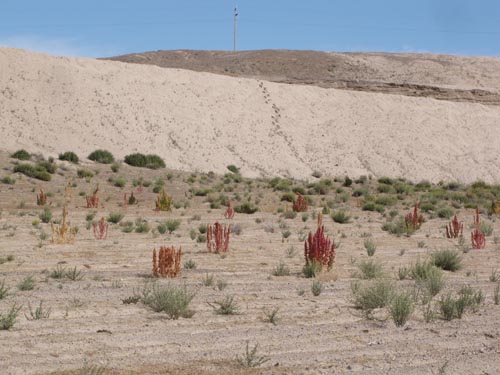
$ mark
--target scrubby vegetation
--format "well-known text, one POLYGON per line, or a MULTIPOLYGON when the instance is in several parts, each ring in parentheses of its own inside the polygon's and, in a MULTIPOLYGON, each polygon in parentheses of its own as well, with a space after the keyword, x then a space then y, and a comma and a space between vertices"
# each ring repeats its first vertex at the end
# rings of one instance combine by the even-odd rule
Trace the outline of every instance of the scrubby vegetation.
POLYGON ((136 153, 125 156, 124 162, 129 165, 136 167, 139 167, 153 169, 165 168, 165 163, 162 158, 157 155, 151 154, 146 155, 140 153, 136 153))
POLYGON ((98 149, 89 154, 88 159, 99 163, 106 164, 110 164, 114 162, 115 161, 114 157, 112 153, 106 150, 98 149))

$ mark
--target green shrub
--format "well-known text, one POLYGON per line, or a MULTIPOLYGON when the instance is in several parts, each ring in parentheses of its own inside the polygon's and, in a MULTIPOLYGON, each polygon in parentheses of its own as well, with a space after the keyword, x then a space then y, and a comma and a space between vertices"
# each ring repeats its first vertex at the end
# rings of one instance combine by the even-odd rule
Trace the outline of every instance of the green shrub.
POLYGON ((52 218, 52 214, 51 210, 48 207, 44 207, 44 208, 42 212, 39 216, 40 220, 44 223, 49 223, 52 218))
POLYGON ((382 227, 382 230, 386 231, 399 237, 400 236, 404 234, 409 235, 413 233, 413 231, 411 227, 407 227, 404 218, 400 217, 399 216, 396 220, 389 222, 384 223, 382 227))
POLYGON ((377 191, 381 193, 387 193, 385 194, 391 193, 395 193, 395 189, 390 185, 384 184, 382 183, 377 186, 377 191))
POLYGON ((444 286, 443 273, 440 269, 430 262, 421 262, 418 260, 410 269, 409 274, 412 279, 415 280, 418 285, 425 288, 431 297, 437 295, 441 290, 444 286))
POLYGON ((2 183, 6 184, 11 185, 15 184, 16 180, 13 178, 9 176, 4 176, 6 177, 3 177, 1 181, 2 181, 2 183))
POLYGON ((181 223, 181 220, 177 219, 170 219, 172 220, 168 220, 165 222, 166 228, 169 232, 169 233, 173 233, 174 231, 178 229, 181 223))
POLYGON ((441 297, 439 304, 440 310, 444 320, 461 319, 464 313, 469 309, 474 311, 484 300, 484 294, 479 290, 475 290, 469 286, 463 286, 458 293, 456 298, 449 293, 445 296, 441 297))
POLYGON ((357 276, 363 279, 373 279, 381 277, 383 274, 382 266, 378 263, 370 259, 371 260, 362 260, 358 265, 358 267, 360 272, 361 273, 357 276))
POLYGON ((493 230, 493 228, 491 224, 485 221, 481 221, 479 225, 479 229, 485 236, 489 236, 492 234, 493 230))
POLYGON ((400 327, 404 325, 412 314, 414 307, 412 297, 407 293, 400 293, 402 294, 397 294, 393 297, 391 302, 389 306, 389 310, 393 320, 396 326, 400 327))
POLYGON ((188 318, 193 316, 194 312, 189 309, 189 305, 195 296, 194 292, 189 291, 185 285, 181 288, 170 283, 164 286, 160 286, 156 284, 147 292, 143 299, 143 303, 148 306, 156 312, 165 312, 170 319, 178 319, 179 317, 188 318))
POLYGON ((397 200, 394 196, 388 195, 383 195, 376 198, 375 203, 376 205, 387 206, 393 206, 395 203, 396 205, 397 200))
POLYGON ((314 280, 311 287, 311 291, 314 296, 319 296, 321 293, 323 289, 323 286, 321 282, 316 280, 314 280))
POLYGON ((353 183, 352 179, 351 179, 347 176, 345 176, 343 184, 344 187, 350 187, 352 184, 353 183))
POLYGON ((14 326, 16 319, 21 308, 21 306, 18 307, 16 304, 14 304, 7 313, 0 313, 0 330, 8 330, 14 326))
POLYGON ((132 166, 153 169, 165 168, 165 164, 162 158, 157 155, 152 154, 146 155, 139 153, 129 154, 129 155, 125 156, 124 162, 127 164, 132 166))
POLYGON ((319 262, 313 261, 309 261, 311 262, 306 263, 303 268, 303 273, 306 278, 313 278, 315 277, 321 272, 322 268, 322 264, 319 262))
POLYGON ((345 212, 340 210, 335 212, 331 216, 334 222, 342 224, 347 223, 349 222, 350 218, 350 216, 345 212))
POLYGON ((135 222, 135 232, 138 233, 147 233, 150 231, 150 227, 148 223, 142 219, 141 218, 137 218, 135 222))
POLYGON ((0 282, 0 300, 4 299, 8 294, 9 288, 5 286, 5 280, 2 280, 1 284, 0 282))
POLYGON ((106 150, 99 149, 94 151, 88 156, 88 159, 99 163, 106 164, 110 164, 114 162, 114 156, 110 152, 106 150))
POLYGON ((249 202, 246 202, 236 206, 234 208, 235 212, 239 213, 252 214, 258 211, 258 207, 249 202))
POLYGON ((118 172, 120 168, 120 164, 116 163, 112 163, 110 169, 111 167, 112 172, 116 173, 118 172))
POLYGON ((371 313, 373 309, 386 307, 393 298, 394 290, 393 284, 388 280, 384 279, 380 279, 366 285, 362 285, 358 282, 356 282, 351 285, 351 289, 354 301, 355 308, 363 310, 367 315, 371 313))
POLYGON ((290 275, 290 270, 288 266, 284 263, 280 261, 276 267, 273 270, 272 274, 275 276, 286 276, 290 275))
POLYGON ((20 291, 26 291, 33 290, 35 286, 35 281, 34 277, 35 276, 29 275, 25 277, 17 286, 20 291))
POLYGON ((382 205, 374 203, 376 202, 370 201, 368 201, 363 204, 362 209, 364 211, 376 211, 380 213, 382 213, 385 211, 385 207, 382 205))
POLYGON ((280 200, 282 201, 293 202, 294 202, 295 198, 295 194, 292 192, 287 192, 282 195, 280 200))
POLYGON ((38 165, 37 166, 31 165, 33 164, 19 163, 21 164, 17 164, 14 168, 14 172, 17 173, 21 173, 29 177, 35 178, 44 181, 50 181, 51 179, 51 175, 45 168, 38 165))
POLYGON ((373 240, 369 238, 366 238, 364 241, 364 246, 367 252, 368 257, 369 256, 373 256, 374 255, 376 250, 376 246, 373 240))
POLYGON ((117 187, 123 188, 126 184, 126 179, 122 177, 118 177, 113 180, 113 184, 116 188, 117 187))
POLYGON ((234 296, 226 296, 224 299, 215 301, 213 306, 212 304, 212 306, 214 309, 216 314, 225 315, 232 315, 237 314, 239 309, 237 304, 234 298, 234 296))
POLYGON ((268 361, 269 361, 269 358, 265 356, 261 356, 257 355, 258 345, 257 343, 251 350, 249 347, 249 340, 246 343, 246 348, 244 356, 237 356, 236 361, 239 366, 245 368, 254 368, 259 366, 268 361))
POLYGON ((80 178, 92 178, 94 175, 95 174, 91 171, 87 169, 78 169, 77 172, 77 176, 80 178))
POLYGON ((230 171, 235 174, 239 174, 239 168, 238 168, 234 165, 229 165, 228 164, 227 169, 230 171))
POLYGON ((450 271, 454 272, 460 270, 462 267, 462 259, 458 251, 454 250, 447 249, 443 249, 435 252, 431 254, 431 263, 440 268, 444 270, 450 271))
POLYGON ((11 158, 15 158, 16 159, 25 161, 26 160, 30 160, 31 158, 31 154, 26 151, 27 150, 21 149, 17 151, 10 155, 11 158))
POLYGON ((450 219, 454 214, 454 210, 448 207, 443 207, 439 209, 438 208, 437 214, 439 218, 441 218, 450 219))
POLYGON ((69 162, 77 164, 79 161, 79 159, 77 155, 73 152, 69 151, 58 155, 59 160, 62 160, 69 161, 69 162))
POLYGON ((36 164, 36 168, 40 169, 41 170, 45 170, 49 173, 54 175, 57 169, 57 165, 54 163, 50 161, 41 161, 36 164))
POLYGON ((115 224, 120 222, 123 219, 124 215, 123 213, 117 212, 111 212, 108 217, 107 220, 107 221, 115 224))

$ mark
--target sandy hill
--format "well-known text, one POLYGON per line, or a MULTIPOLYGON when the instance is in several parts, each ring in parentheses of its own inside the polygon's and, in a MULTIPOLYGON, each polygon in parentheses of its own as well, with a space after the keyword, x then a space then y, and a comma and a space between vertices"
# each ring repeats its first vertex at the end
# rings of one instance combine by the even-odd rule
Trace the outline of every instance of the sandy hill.
MULTIPOLYGON (((225 172, 227 164, 236 164, 246 176, 279 175, 308 178, 315 169, 329 175, 374 175, 403 176, 414 180, 427 179, 436 181, 444 179, 500 181, 499 163, 500 135, 497 130, 500 118, 500 106, 409 96, 274 83, 269 81, 110 61, 54 57, 11 48, 0 48, 0 132, 2 149, 14 150, 20 147, 53 155, 70 149, 83 157, 98 147, 108 149, 120 158, 131 152, 152 152, 164 157, 169 167, 188 170, 225 172)), ((478 58, 456 58, 455 63, 438 71, 431 63, 419 68, 422 73, 414 76, 425 85, 438 79, 443 88, 466 90, 480 89, 493 93, 499 90, 500 80, 492 79, 500 74, 498 59, 478 58), (453 74, 453 69, 463 69, 463 75, 453 74)), ((382 70, 386 60, 396 58, 372 55, 382 70)), ((401 72, 401 81, 407 80, 401 72)))
POLYGON ((322 87, 436 98, 441 100, 462 101, 500 105, 500 59, 488 57, 467 57, 446 55, 424 54, 352 53, 340 53, 313 51, 275 50, 241 51, 236 52, 213 51, 175 50, 173 51, 156 51, 131 54, 108 58, 111 60, 142 64, 156 65, 162 67, 186 69, 241 77, 261 79, 281 83, 304 84, 322 87))

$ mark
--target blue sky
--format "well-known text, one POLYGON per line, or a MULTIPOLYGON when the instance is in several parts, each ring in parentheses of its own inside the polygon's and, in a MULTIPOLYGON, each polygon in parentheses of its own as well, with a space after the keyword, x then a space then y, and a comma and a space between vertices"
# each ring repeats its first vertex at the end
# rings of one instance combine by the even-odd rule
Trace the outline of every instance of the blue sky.
POLYGON ((0 45, 22 48, 60 55, 99 57, 161 49, 199 49, 230 50, 233 45, 233 7, 238 5, 238 50, 262 49, 305 49, 335 51, 431 52, 467 55, 481 55, 500 56, 500 0, 316 0, 304 1, 280 0, 84 0, 0 0, 0 45))

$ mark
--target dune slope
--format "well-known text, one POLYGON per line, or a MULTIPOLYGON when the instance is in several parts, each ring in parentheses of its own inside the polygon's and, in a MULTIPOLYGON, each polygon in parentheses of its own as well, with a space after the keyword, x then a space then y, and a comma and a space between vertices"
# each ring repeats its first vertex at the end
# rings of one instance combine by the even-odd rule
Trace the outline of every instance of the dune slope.
POLYGON ((265 81, 109 61, 53 57, 16 49, 0 48, 0 121, 1 148, 11 151, 21 147, 49 155, 71 150, 83 157, 96 148, 108 149, 120 158, 131 152, 156 153, 165 158, 167 165, 176 169, 224 172, 229 164, 239 165, 246 176, 279 175, 307 178, 316 170, 328 175, 385 175, 413 179, 473 181, 480 178, 492 183, 500 181, 499 164, 500 134, 496 131, 500 118, 500 107, 477 104, 442 101, 432 99, 273 83, 265 81))

